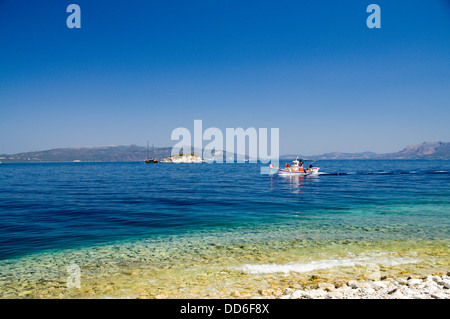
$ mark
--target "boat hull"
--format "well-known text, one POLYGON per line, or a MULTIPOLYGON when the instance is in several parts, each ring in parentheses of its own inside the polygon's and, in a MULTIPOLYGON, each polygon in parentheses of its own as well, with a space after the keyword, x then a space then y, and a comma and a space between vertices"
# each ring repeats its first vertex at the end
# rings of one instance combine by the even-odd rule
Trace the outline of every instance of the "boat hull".
POLYGON ((304 170, 298 170, 287 168, 277 170, 276 174, 281 175, 297 176, 312 175, 317 175, 319 171, 320 168, 316 167, 313 167, 315 168, 304 170))

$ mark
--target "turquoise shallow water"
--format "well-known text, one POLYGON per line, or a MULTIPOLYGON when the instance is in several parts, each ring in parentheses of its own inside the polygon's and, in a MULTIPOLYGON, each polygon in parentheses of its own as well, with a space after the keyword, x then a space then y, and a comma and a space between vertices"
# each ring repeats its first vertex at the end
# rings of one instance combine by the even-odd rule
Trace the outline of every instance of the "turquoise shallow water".
POLYGON ((145 165, 141 163, 71 163, 1 164, 0 169, 0 260, 43 251, 100 244, 121 240, 208 230, 231 229, 244 226, 253 227, 260 225, 295 225, 307 231, 325 236, 331 231, 334 236, 353 238, 360 236, 407 238, 449 238, 450 176, 450 161, 437 160, 421 161, 404 160, 386 161, 322 161, 317 163, 323 174, 316 177, 287 177, 259 175, 260 164, 177 164, 145 165))
MULTIPOLYGON (((223 283, 225 273, 231 271, 230 288, 248 275, 312 269, 327 269, 334 266, 363 265, 378 260, 381 266, 415 263, 427 256, 427 267, 447 267, 450 224, 450 160, 413 161, 409 160, 354 160, 350 161, 320 161, 321 175, 313 177, 288 177, 260 175, 260 164, 170 164, 147 165, 142 163, 62 163, 0 164, 0 271, 4 274, 1 291, 4 296, 55 296, 55 287, 64 286, 67 263, 78 263, 91 284, 85 290, 85 295, 104 296, 126 291, 126 296, 134 296, 137 287, 152 286, 152 296, 170 282, 181 287, 186 280, 200 286, 208 283, 214 297, 224 289, 214 284, 211 278, 223 283), (129 279, 130 272, 148 279, 145 283, 129 279)), ((197 296, 194 291, 173 291, 182 296, 197 296)))

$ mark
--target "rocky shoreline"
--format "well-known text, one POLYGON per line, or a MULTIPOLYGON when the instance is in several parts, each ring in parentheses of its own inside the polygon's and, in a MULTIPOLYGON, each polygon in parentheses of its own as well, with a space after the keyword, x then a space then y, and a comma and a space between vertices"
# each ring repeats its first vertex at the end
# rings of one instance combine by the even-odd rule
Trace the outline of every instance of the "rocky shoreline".
MULTIPOLYGON (((450 271, 447 274, 442 276, 432 275, 420 278, 386 278, 376 281, 361 281, 351 280, 344 284, 321 283, 317 284, 316 288, 300 290, 287 288, 281 296, 271 296, 280 299, 450 299, 450 271)), ((266 291, 260 291, 261 296, 271 292, 266 291)))

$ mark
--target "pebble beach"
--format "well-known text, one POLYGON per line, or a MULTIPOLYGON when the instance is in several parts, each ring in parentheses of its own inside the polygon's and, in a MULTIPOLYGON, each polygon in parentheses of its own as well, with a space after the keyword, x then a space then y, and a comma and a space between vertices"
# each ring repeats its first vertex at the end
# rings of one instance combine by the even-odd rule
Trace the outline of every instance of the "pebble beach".
POLYGON ((351 280, 344 284, 338 285, 327 283, 319 283, 316 289, 300 290, 287 289, 279 298, 284 299, 450 299, 450 271, 447 275, 435 276, 430 275, 422 278, 400 277, 396 279, 390 278, 385 278, 379 281, 363 281, 351 280))

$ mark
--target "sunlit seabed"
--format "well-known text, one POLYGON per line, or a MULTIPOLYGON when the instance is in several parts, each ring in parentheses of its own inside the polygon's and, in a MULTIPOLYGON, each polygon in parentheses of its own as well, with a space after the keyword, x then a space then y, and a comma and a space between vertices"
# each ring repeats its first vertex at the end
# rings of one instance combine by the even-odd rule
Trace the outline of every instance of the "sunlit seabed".
POLYGON ((29 297, 34 298, 231 298, 237 290, 240 297, 261 297, 258 292, 262 289, 270 289, 281 294, 285 288, 298 288, 315 285, 320 281, 343 283, 350 279, 367 279, 374 273, 388 277, 423 275, 448 271, 450 263, 449 250, 450 241, 446 239, 384 239, 379 233, 391 231, 393 227, 370 229, 366 227, 362 232, 372 232, 372 237, 362 233, 353 226, 348 226, 348 231, 353 233, 355 239, 339 239, 339 237, 353 237, 343 233, 325 234, 312 232, 285 224, 278 227, 260 227, 240 229, 233 231, 199 232, 181 235, 161 236, 152 239, 123 242, 108 245, 42 253, 0 262, 2 271, 1 286, 1 298, 29 297), (73 263, 81 267, 81 288, 68 288, 67 281, 69 275, 67 267, 73 263))

